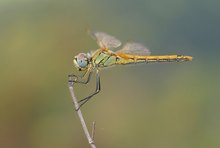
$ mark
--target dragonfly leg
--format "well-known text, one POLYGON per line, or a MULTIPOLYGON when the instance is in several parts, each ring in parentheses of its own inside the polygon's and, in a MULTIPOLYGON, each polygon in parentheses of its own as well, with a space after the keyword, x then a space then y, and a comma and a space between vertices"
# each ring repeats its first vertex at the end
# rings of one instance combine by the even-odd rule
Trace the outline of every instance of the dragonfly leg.
POLYGON ((92 70, 90 69, 88 69, 82 76, 78 76, 73 74, 68 75, 69 79, 69 82, 81 83, 82 84, 87 84, 90 80, 92 74, 92 70))
POLYGON ((78 108, 75 110, 77 111, 88 101, 95 95, 99 93, 101 89, 100 80, 99 72, 100 71, 96 70, 96 88, 94 92, 90 95, 83 99, 78 102, 79 103, 80 103, 78 108))

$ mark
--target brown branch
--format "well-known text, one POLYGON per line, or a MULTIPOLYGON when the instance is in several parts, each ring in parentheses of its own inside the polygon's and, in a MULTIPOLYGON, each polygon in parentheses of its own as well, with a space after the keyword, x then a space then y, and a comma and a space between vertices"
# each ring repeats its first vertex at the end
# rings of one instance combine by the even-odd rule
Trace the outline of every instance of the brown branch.
MULTIPOLYGON (((75 106, 76 107, 74 108, 79 110, 76 110, 77 113, 81 123, 82 127, 87 138, 89 145, 90 143, 91 148, 96 148, 96 145, 95 145, 93 137, 90 136, 89 132, 84 119, 82 113, 80 109, 78 109, 79 107, 78 101, 77 100, 75 96, 73 86, 74 86, 74 82, 71 82, 71 79, 69 82, 69 89, 72 99, 73 102, 75 106)), ((94 136, 94 133, 91 134, 94 136)))

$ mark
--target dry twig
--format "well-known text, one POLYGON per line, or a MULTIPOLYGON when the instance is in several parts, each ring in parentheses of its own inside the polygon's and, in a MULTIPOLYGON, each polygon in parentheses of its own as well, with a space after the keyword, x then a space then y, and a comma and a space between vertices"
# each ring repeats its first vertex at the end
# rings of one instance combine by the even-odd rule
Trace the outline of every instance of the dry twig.
POLYGON ((77 100, 75 96, 73 87, 74 85, 74 81, 73 83, 70 79, 69 84, 69 89, 72 99, 73 102, 75 106, 76 107, 74 108, 79 110, 76 110, 77 113, 81 123, 82 127, 87 138, 89 145, 90 143, 91 148, 96 148, 96 146, 94 142, 94 133, 95 127, 93 124, 93 130, 92 128, 93 133, 92 134, 92 138, 90 135, 84 119, 82 113, 80 109, 78 109, 79 107, 78 101, 77 100))

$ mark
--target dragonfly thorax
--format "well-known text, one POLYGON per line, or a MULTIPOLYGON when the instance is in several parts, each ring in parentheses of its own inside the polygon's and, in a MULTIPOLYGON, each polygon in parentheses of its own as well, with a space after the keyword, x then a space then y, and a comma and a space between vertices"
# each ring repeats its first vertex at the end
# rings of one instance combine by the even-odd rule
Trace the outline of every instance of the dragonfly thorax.
POLYGON ((83 71, 87 69, 90 62, 90 55, 84 53, 80 53, 76 56, 75 57, 73 61, 73 62, 75 66, 79 71, 83 71))

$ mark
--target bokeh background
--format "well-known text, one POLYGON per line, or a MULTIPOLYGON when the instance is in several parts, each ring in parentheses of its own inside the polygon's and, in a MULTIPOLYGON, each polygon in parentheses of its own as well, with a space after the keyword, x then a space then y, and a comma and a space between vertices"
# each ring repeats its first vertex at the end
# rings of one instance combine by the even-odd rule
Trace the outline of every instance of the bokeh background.
MULTIPOLYGON (((153 54, 177 54, 190 55, 194 57, 193 61, 184 63, 163 63, 134 66, 116 67, 101 71, 101 77, 102 91, 82 108, 88 127, 91 127, 93 121, 96 121, 96 128, 95 139, 97 147, 116 148, 214 148, 220 148, 220 79, 219 56, 220 18, 220 1, 214 0, 123 0, 119 1, 115 0, 61 0, 0 0, 0 148, 89 148, 88 144, 72 104, 67 84, 67 75, 76 71, 72 63, 73 57, 80 52, 87 52, 98 48, 95 42, 87 33, 87 29, 103 31, 115 36, 122 41, 132 40, 140 42, 150 48, 153 54)), ((85 97, 95 89, 94 77, 87 86, 76 85, 75 92, 78 99, 85 97)))

